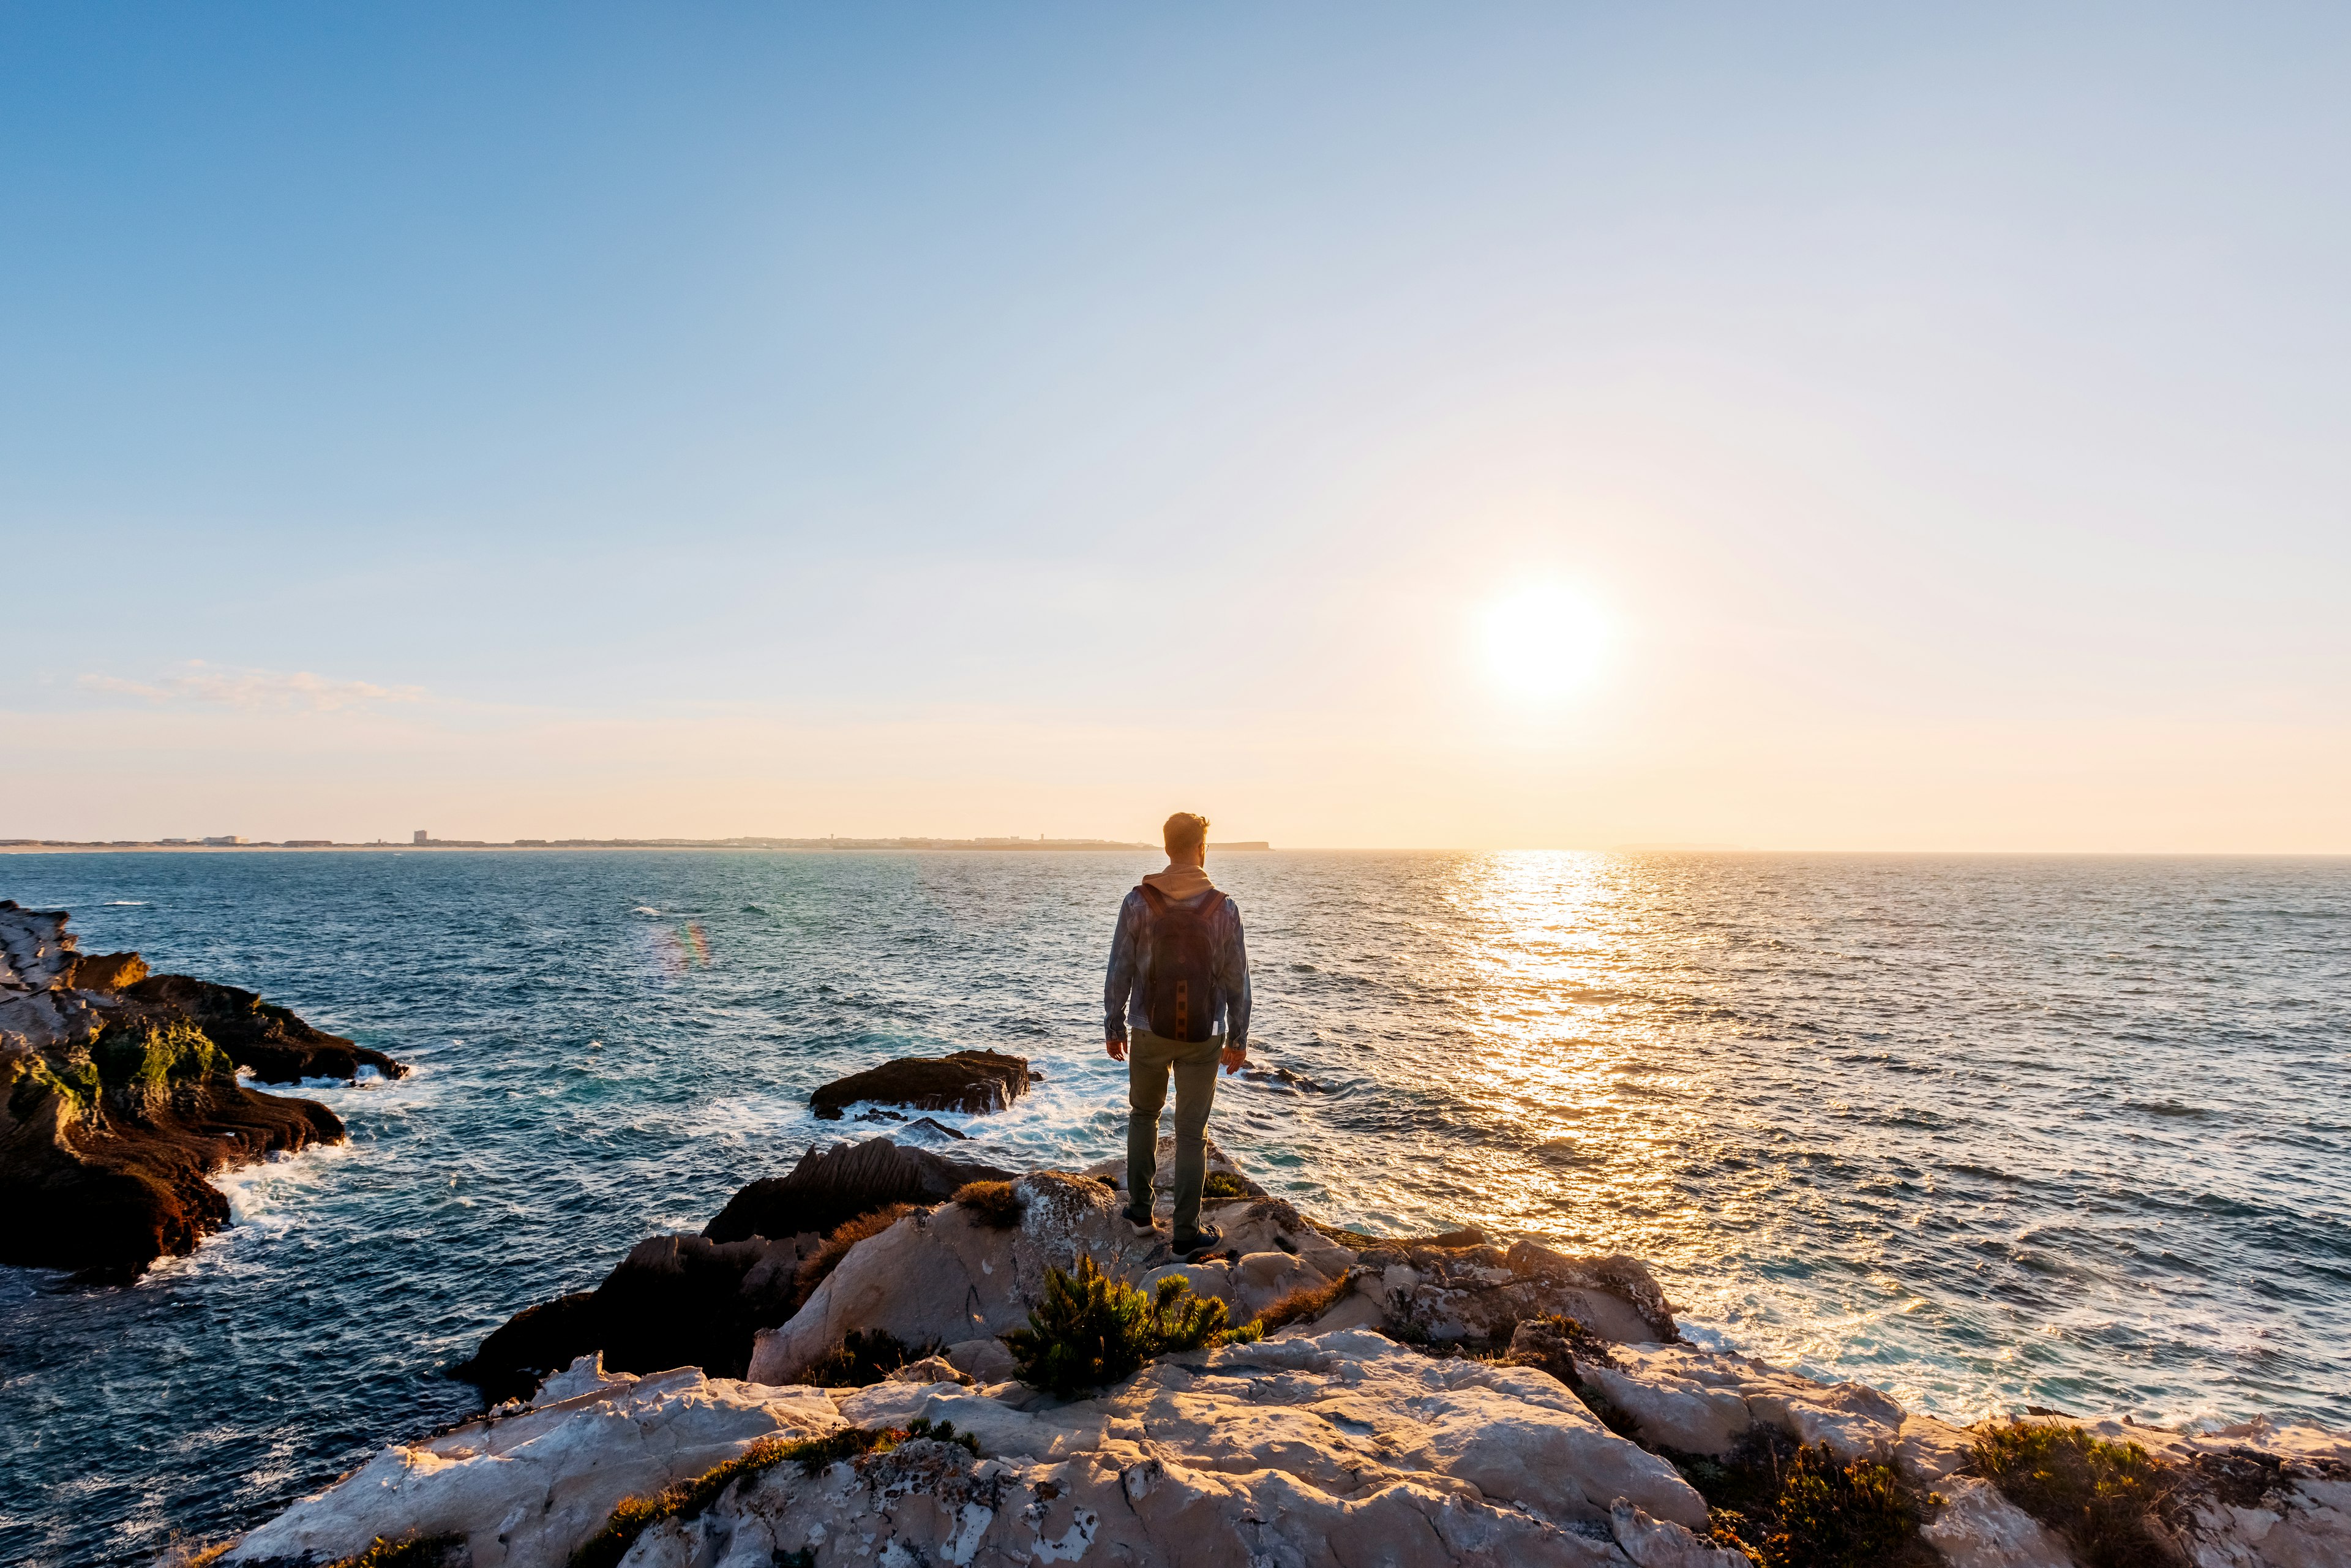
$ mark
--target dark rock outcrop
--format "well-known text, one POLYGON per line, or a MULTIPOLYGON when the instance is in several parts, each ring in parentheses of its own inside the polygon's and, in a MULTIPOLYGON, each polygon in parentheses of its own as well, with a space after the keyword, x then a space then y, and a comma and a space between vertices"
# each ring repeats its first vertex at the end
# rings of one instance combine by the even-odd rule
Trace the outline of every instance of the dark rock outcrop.
POLYGON ((124 987, 121 995, 149 1007, 173 1009, 195 1021, 237 1064, 266 1082, 295 1082, 312 1076, 352 1080, 362 1068, 373 1068, 388 1079, 404 1076, 408 1069, 389 1056, 312 1027, 287 1009, 264 1002, 256 993, 183 975, 152 975, 124 987))
MULTIPOLYGON (((78 956, 64 912, 28 911, 0 900, 0 1264, 75 1270, 99 1278, 133 1277, 161 1256, 184 1254, 229 1218, 227 1199, 206 1179, 214 1169, 345 1137, 341 1121, 324 1104, 258 1092, 238 1083, 237 1067, 268 1057, 273 1041, 329 1041, 352 1051, 350 1072, 365 1055, 396 1076, 399 1064, 310 1029, 294 1015, 241 991, 172 976, 158 988, 136 954, 78 956)), ((312 1061, 336 1060, 322 1047, 313 1047, 312 1061)))
POLYGON ((931 1205, 947 1200, 960 1186, 973 1181, 1010 1179, 1015 1173, 974 1161, 951 1158, 877 1137, 861 1144, 838 1145, 821 1154, 810 1150, 787 1176, 758 1179, 738 1191, 702 1232, 710 1240, 728 1243, 754 1236, 781 1239, 812 1233, 820 1237, 842 1223, 895 1202, 931 1205))
POLYGON ((709 1376, 742 1377, 757 1331, 781 1323, 790 1313, 801 1254, 793 1242, 757 1239, 719 1244, 695 1235, 662 1235, 639 1243, 592 1292, 578 1292, 526 1309, 487 1337, 475 1356, 451 1370, 451 1375, 474 1383, 490 1401, 528 1396, 543 1377, 585 1354, 601 1351, 608 1372, 645 1373, 697 1365, 709 1376))
POLYGON ((140 954, 126 951, 107 955, 78 955, 71 967, 66 982, 68 987, 82 990, 118 993, 127 987, 144 979, 151 971, 140 954))
POLYGON ((877 1139, 807 1154, 789 1176, 758 1180, 739 1190, 700 1236, 662 1235, 639 1243, 597 1288, 527 1308, 488 1336, 474 1357, 451 1370, 451 1375, 475 1384, 491 1401, 528 1396, 541 1378, 585 1354, 601 1351, 609 1372, 643 1373, 695 1365, 710 1376, 742 1377, 758 1332, 783 1323, 792 1314, 803 1267, 821 1269, 824 1238, 844 1224, 898 1203, 937 1205, 969 1182, 1008 1179, 1014 1173, 877 1139))
POLYGON ((940 1058, 902 1058, 823 1085, 811 1094, 810 1103, 820 1118, 839 1119, 848 1105, 862 1101, 906 1106, 913 1109, 983 1113, 1007 1108, 1035 1078, 1025 1059, 988 1050, 967 1050, 940 1058))

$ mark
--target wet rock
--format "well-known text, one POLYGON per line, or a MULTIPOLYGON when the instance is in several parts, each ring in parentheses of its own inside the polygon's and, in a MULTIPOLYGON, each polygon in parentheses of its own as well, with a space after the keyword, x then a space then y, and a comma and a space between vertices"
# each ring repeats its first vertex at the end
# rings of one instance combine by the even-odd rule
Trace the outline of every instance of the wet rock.
POLYGON ((601 1318, 591 1291, 578 1291, 525 1308, 487 1336, 474 1356, 450 1369, 450 1376, 475 1384, 491 1404, 528 1397, 549 1375, 584 1357, 596 1355, 602 1338, 601 1318))
POLYGON ((596 1289, 527 1308, 486 1338, 475 1356, 452 1370, 452 1375, 475 1384, 491 1402, 527 1396, 548 1373, 595 1352, 613 1372, 641 1374, 692 1365, 716 1378, 743 1376, 757 1333, 785 1322, 799 1294, 799 1270, 818 1255, 826 1236, 841 1225, 896 1203, 937 1204, 971 1181, 1003 1180, 1011 1173, 879 1139, 807 1155, 789 1176, 754 1182, 738 1191, 701 1236, 667 1235, 640 1242, 596 1289))
POLYGON ((139 953, 127 951, 106 955, 81 955, 75 958, 67 983, 74 989, 118 993, 145 978, 149 973, 148 966, 139 953))
POLYGON ((474 1357, 452 1369, 451 1375, 475 1384, 491 1402, 528 1396, 544 1375, 599 1352, 602 1365, 615 1374, 643 1374, 693 1366, 716 1378, 742 1376, 758 1331, 783 1322, 790 1312, 801 1250, 793 1241, 757 1238, 723 1244, 695 1235, 663 1235, 640 1242, 592 1292, 577 1292, 525 1310, 487 1337, 474 1357))
POLYGON ((229 1218, 227 1200, 206 1178, 218 1168, 345 1137, 342 1124, 326 1105, 246 1090, 236 1080, 237 1059, 192 1015, 166 999, 139 999, 135 953, 81 959, 62 912, 28 911, 0 902, 0 1264, 68 1269, 110 1280, 135 1276, 160 1257, 184 1254, 229 1218), (100 987, 78 986, 86 971, 100 987))
POLYGON ((839 1119, 849 1105, 861 1102, 899 1105, 914 1109, 983 1113, 1004 1109, 1027 1090, 1032 1076, 1025 1059, 987 1050, 967 1050, 938 1058, 902 1058, 821 1086, 811 1094, 810 1102, 819 1118, 839 1119))
POLYGON ((960 1187, 974 1181, 1010 1179, 1015 1173, 974 1161, 947 1157, 878 1137, 861 1144, 837 1145, 821 1153, 809 1151, 789 1176, 755 1180, 738 1191, 702 1232, 713 1241, 735 1241, 755 1235, 781 1239, 809 1233, 823 1234, 849 1220, 894 1203, 934 1204, 946 1200, 960 1187))
POLYGON ((308 1078, 354 1079, 364 1067, 392 1080, 405 1075, 408 1068, 385 1054, 312 1027, 288 1009, 264 1002, 256 993, 184 976, 152 975, 124 988, 121 994, 132 1001, 182 1014, 194 1022, 239 1065, 265 1082, 291 1083, 308 1078))

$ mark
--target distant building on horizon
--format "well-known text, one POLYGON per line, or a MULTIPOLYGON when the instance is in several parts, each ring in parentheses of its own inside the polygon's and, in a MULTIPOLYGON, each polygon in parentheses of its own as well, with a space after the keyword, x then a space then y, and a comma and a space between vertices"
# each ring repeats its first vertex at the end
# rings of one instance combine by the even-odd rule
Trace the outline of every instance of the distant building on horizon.
POLYGON ((420 829, 413 831, 413 842, 420 845, 428 843, 430 841, 429 831, 420 829))
POLYGON ((242 835, 222 835, 204 837, 200 841, 203 845, 216 847, 226 847, 245 844, 246 841, 242 835))

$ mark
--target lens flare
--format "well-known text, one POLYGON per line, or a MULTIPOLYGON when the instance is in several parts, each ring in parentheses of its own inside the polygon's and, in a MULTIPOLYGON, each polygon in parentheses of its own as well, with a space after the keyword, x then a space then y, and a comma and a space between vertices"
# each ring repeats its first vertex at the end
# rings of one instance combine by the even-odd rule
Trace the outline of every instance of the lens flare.
POLYGON ((708 967, 712 962, 711 946, 704 926, 698 921, 685 923, 675 929, 659 928, 650 934, 657 962, 664 972, 676 976, 695 967, 708 967))

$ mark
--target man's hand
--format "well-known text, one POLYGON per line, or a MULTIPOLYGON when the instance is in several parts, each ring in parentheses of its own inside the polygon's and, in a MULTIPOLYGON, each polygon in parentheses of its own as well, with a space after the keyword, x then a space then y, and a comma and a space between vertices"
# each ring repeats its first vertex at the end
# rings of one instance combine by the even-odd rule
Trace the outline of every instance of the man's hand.
POLYGON ((1245 1065, 1247 1058, 1246 1048, 1228 1045, 1223 1049, 1220 1058, 1221 1063, 1228 1076, 1236 1073, 1245 1065))
POLYGON ((1124 1061, 1127 1058, 1127 1042, 1118 1039, 1108 1039, 1105 1047, 1107 1055, 1115 1061, 1124 1061))

